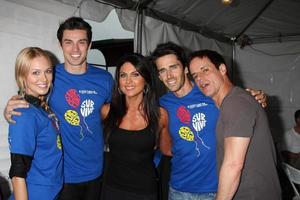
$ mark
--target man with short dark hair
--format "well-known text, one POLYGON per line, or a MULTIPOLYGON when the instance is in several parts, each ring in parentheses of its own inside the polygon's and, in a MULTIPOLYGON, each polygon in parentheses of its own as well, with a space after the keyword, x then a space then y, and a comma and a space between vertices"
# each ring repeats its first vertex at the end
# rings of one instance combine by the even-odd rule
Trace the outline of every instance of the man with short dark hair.
POLYGON ((232 84, 227 75, 227 69, 223 57, 215 51, 207 50, 201 50, 192 53, 189 66, 190 72, 196 84, 205 95, 212 98, 219 109, 219 116, 216 129, 217 145, 217 157, 219 173, 219 179, 216 200, 229 200, 233 199, 240 200, 255 200, 268 199, 277 200, 281 199, 281 190, 276 168, 276 154, 266 114, 260 105, 244 90, 232 84))
POLYGON ((196 200, 213 200, 217 189, 217 174, 216 163, 215 134, 214 130, 218 115, 218 111, 211 99, 204 96, 201 92, 188 77, 187 58, 183 48, 170 42, 158 45, 151 56, 160 80, 162 81, 169 91, 160 98, 160 105, 168 111, 169 117, 169 130, 172 140, 172 149, 171 170, 169 186, 169 200, 183 200, 187 199, 196 200))

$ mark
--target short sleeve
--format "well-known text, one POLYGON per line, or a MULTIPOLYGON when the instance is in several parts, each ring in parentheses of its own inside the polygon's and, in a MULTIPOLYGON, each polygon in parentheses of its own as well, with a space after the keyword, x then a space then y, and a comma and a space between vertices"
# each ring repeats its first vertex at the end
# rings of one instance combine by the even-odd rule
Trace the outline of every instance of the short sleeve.
POLYGON ((293 135, 292 131, 289 131, 285 132, 282 138, 281 146, 280 147, 282 151, 288 151, 294 153, 298 153, 299 151, 298 145, 295 145, 296 141, 297 143, 297 138, 294 138, 293 135))
POLYGON ((112 77, 111 74, 109 74, 108 79, 108 89, 107 87, 108 91, 108 96, 105 103, 110 103, 112 99, 112 94, 114 82, 112 77))
POLYGON ((227 137, 233 137, 231 136, 240 137, 250 137, 252 136, 255 124, 256 114, 256 106, 254 106, 251 102, 246 100, 245 97, 241 96, 235 96, 235 98, 231 98, 225 102, 222 106, 224 108, 222 112, 223 128, 224 136, 227 137))
POLYGON ((28 108, 28 110, 24 109, 21 111, 19 111, 23 114, 20 116, 14 116, 13 119, 17 122, 14 124, 10 124, 9 127, 9 138, 8 136, 10 151, 11 153, 20 154, 31 156, 33 155, 36 147, 36 130, 37 128, 36 123, 37 125, 36 118, 34 112, 28 108))

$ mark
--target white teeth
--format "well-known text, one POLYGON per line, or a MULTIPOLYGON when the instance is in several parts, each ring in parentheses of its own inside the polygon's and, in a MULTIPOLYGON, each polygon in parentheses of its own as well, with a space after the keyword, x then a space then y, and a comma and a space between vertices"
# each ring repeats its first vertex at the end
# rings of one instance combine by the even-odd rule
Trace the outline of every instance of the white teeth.
POLYGON ((131 86, 130 86, 129 87, 125 87, 126 90, 130 90, 135 88, 131 86))
POLYGON ((77 58, 81 56, 79 55, 71 55, 71 57, 77 58))
POLYGON ((169 80, 166 82, 170 85, 172 85, 176 83, 176 80, 169 80))
POLYGON ((41 84, 36 86, 39 86, 37 87, 45 88, 49 85, 46 84, 41 84))

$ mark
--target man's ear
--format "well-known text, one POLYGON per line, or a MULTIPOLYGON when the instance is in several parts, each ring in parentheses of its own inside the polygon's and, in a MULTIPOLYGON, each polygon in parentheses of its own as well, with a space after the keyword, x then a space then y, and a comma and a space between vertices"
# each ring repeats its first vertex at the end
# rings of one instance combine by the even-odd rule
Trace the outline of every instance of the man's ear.
POLYGON ((58 41, 58 46, 62 51, 62 43, 61 45, 60 41, 58 41))
POLYGON ((219 70, 222 75, 226 75, 227 71, 227 68, 225 64, 221 64, 219 67, 219 70))
POLYGON ((163 81, 160 75, 158 75, 159 80, 162 82, 163 82, 163 81))

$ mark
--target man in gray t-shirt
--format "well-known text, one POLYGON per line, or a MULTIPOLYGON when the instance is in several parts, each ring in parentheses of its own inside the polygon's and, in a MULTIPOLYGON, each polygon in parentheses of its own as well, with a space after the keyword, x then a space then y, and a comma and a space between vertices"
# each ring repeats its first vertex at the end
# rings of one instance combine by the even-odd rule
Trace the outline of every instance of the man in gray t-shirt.
POLYGON ((191 54, 191 59, 189 69, 195 82, 204 94, 211 97, 215 102, 220 111, 216 132, 217 132, 217 154, 219 174, 219 182, 216 200, 220 200, 241 199, 245 200, 249 199, 254 200, 277 200, 281 199, 281 190, 276 168, 276 154, 266 115, 264 111, 258 103, 246 92, 242 89, 233 85, 227 75, 227 69, 223 57, 215 51, 205 50, 201 50, 191 54))

